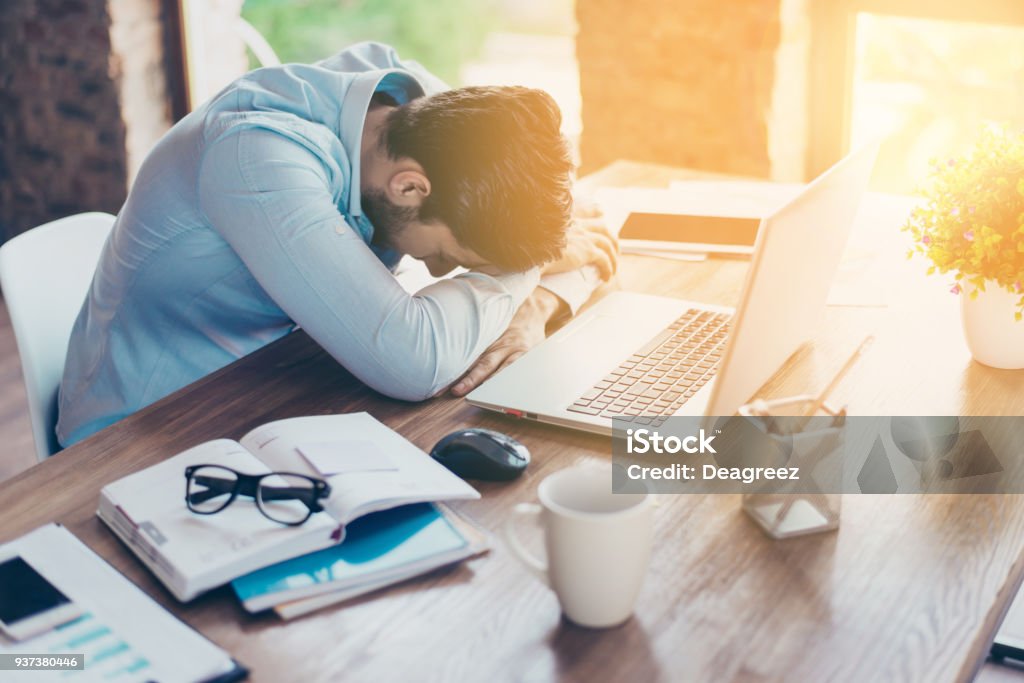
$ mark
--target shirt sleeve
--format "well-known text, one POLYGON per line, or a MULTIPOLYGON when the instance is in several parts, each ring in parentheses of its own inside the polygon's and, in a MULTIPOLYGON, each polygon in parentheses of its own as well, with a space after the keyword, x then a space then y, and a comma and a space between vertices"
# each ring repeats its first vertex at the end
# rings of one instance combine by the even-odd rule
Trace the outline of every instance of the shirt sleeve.
POLYGON ((602 283, 598 270, 591 264, 574 271, 545 275, 540 279, 539 286, 554 294, 567 304, 571 315, 576 315, 581 307, 588 301, 595 291, 602 283))
POLYGON ((200 205, 211 225, 233 248, 262 287, 287 314, 340 363, 371 388, 398 399, 419 400, 432 396, 463 374, 477 357, 506 329, 520 303, 533 291, 539 279, 538 271, 494 276, 472 271, 431 285, 410 296, 343 218, 333 200, 331 171, 309 149, 267 129, 248 128, 226 134, 206 150, 199 175, 200 205))

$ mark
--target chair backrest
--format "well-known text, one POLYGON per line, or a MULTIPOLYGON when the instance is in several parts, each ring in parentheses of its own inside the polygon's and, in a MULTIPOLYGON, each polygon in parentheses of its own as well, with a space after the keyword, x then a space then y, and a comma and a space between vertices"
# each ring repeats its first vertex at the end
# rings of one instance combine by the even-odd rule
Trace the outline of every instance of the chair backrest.
POLYGON ((16 236, 0 246, 0 285, 9 312, 22 366, 37 457, 41 460, 60 450, 55 433, 58 389, 61 381, 71 330, 88 290, 104 243, 111 230, 115 217, 104 213, 84 213, 47 223, 16 236))

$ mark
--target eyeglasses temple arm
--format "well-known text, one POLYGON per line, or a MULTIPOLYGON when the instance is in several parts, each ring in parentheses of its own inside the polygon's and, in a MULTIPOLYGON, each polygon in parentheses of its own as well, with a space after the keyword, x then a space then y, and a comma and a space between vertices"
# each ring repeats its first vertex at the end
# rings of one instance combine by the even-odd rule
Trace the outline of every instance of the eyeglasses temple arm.
POLYGON ((263 486, 261 496, 264 501, 287 500, 298 500, 302 502, 313 511, 318 511, 323 508, 319 505, 318 499, 329 496, 329 488, 317 490, 313 489, 294 487, 279 487, 263 486))
POLYGON ((193 483, 198 485, 208 487, 203 491, 190 491, 187 495, 188 502, 192 504, 199 504, 225 494, 230 494, 234 489, 237 482, 233 480, 209 476, 197 476, 192 478, 193 483))

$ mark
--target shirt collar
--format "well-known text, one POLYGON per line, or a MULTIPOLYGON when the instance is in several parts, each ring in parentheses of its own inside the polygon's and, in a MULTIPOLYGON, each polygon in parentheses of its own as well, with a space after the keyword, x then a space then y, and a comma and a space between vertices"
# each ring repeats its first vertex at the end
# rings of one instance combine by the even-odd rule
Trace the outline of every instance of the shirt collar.
POLYGON ((389 69, 357 73, 343 99, 339 127, 339 136, 347 154, 350 166, 349 216, 362 216, 360 182, 360 159, 363 130, 368 109, 373 94, 380 89, 383 81, 395 81, 395 87, 388 89, 390 94, 402 104, 423 95, 426 89, 410 72, 398 69, 389 69))

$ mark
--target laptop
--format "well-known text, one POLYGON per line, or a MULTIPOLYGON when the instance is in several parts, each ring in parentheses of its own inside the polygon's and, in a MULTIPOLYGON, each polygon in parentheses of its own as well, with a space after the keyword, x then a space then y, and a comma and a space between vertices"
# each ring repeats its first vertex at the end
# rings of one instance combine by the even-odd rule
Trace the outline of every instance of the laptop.
POLYGON ((858 206, 867 187, 877 152, 877 143, 850 154, 805 187, 796 197, 761 221, 739 303, 735 309, 691 301, 623 291, 612 293, 466 396, 470 404, 520 417, 597 433, 611 434, 613 416, 630 416, 633 422, 658 426, 671 415, 718 416, 734 415, 813 333, 823 313, 830 286, 845 247, 858 206))

